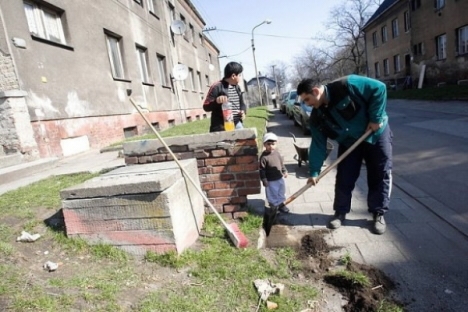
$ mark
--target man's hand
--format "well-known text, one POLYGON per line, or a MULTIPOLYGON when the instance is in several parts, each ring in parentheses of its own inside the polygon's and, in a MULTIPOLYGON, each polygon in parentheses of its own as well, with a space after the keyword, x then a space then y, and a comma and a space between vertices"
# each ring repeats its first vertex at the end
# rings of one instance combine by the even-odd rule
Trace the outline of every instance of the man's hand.
POLYGON ((263 181, 262 179, 262 183, 264 187, 268 187, 268 184, 269 186, 268 180, 264 179, 263 181))
POLYGON ((288 176, 288 172, 284 172, 286 173, 283 173, 283 178, 287 178, 288 176))
POLYGON ((239 113, 240 118, 243 120, 244 120, 245 116, 245 112, 242 110, 240 110, 239 113))
POLYGON ((216 101, 218 104, 222 104, 228 102, 228 97, 224 95, 220 95, 222 96, 218 96, 216 99, 216 101))
POLYGON ((311 177, 307 180, 307 184, 311 184, 315 186, 318 182, 317 177, 311 177))
POLYGON ((383 123, 374 123, 370 122, 367 127, 367 130, 371 129, 374 132, 378 131, 383 125, 383 123))

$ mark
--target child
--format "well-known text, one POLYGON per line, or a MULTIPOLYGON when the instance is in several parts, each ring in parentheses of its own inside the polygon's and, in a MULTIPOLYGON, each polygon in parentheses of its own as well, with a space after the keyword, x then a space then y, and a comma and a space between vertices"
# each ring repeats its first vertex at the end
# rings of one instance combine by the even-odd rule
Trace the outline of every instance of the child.
MULTIPOLYGON (((267 200, 270 206, 277 206, 284 202, 286 198, 285 195, 285 182, 284 180, 287 176, 287 171, 283 163, 283 158, 276 149, 277 136, 273 133, 265 133, 263 140, 264 150, 260 157, 260 176, 262 183, 265 188, 267 200)), ((286 206, 279 209, 282 213, 287 213, 290 211, 286 206)))

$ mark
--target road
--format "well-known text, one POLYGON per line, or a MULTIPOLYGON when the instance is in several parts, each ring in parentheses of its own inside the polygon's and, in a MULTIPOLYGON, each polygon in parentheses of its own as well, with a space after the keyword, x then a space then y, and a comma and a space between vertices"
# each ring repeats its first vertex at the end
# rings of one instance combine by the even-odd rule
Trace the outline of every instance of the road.
POLYGON ((459 230, 468 236, 468 102, 429 102, 419 101, 389 100, 387 108, 393 133, 394 161, 393 172, 399 177, 421 190, 435 200, 424 202, 423 198, 419 198, 423 203, 440 216, 454 221, 459 230))

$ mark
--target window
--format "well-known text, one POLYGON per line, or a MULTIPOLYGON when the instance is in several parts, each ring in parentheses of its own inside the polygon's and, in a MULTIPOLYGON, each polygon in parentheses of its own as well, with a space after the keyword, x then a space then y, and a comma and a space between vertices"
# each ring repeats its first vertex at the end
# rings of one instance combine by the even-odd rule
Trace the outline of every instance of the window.
POLYGON ((387 40, 387 27, 385 26, 384 25, 381 29, 382 44, 383 42, 384 44, 387 40))
POLYGON ((380 76, 380 69, 379 62, 377 62, 374 64, 375 78, 379 78, 380 76))
POLYGON ((143 4, 142 0, 134 0, 134 2, 135 2, 141 6, 143 6, 143 4))
POLYGON ((156 0, 148 0, 148 8, 150 12, 157 16, 159 15, 158 7, 158 1, 156 0))
POLYGON ((176 19, 176 15, 174 6, 172 4, 168 3, 168 7, 170 19, 170 22, 174 21, 176 19))
POLYGON ((394 73, 398 73, 401 70, 400 65, 400 57, 399 55, 395 55, 393 58, 394 66, 394 73))
POLYGON ((200 32, 199 35, 199 40, 200 46, 204 46, 204 39, 202 34, 200 32))
POLYGON ((143 82, 150 82, 149 76, 148 63, 148 58, 147 49, 143 47, 137 46, 136 49, 138 59, 140 66, 141 78, 143 82))
POLYGON ((121 37, 110 33, 106 33, 106 37, 108 53, 111 65, 112 74, 114 78, 118 78, 123 79, 124 77, 124 71, 122 59, 121 48, 121 37))
POLYGON ((398 19, 394 19, 393 21, 392 19, 392 37, 395 38, 399 36, 398 23, 398 19))
POLYGON ((446 34, 444 34, 437 37, 436 38, 436 46, 437 56, 437 60, 441 60, 446 59, 446 34))
POLYGON ((434 0, 434 5, 436 10, 438 10, 442 9, 445 5, 445 0, 434 0))
POLYGON ((210 86, 210 82, 209 77, 208 75, 205 75, 206 86, 210 86))
MULTIPOLYGON (((183 38, 188 41, 189 41, 188 33, 190 33, 187 30, 187 28, 184 34, 183 33, 183 38)), ((182 22, 186 25, 187 25, 185 17, 182 15, 180 15, 180 18, 182 22)))
POLYGON ((466 26, 459 28, 457 31, 457 50, 459 55, 468 53, 468 26, 466 26))
POLYGON ((421 5, 421 0, 411 0, 411 5, 412 11, 414 11, 420 7, 421 5))
POLYGON ((159 79, 162 86, 168 86, 167 72, 166 61, 165 56, 157 54, 158 69, 159 75, 159 79))
POLYGON ((202 90, 202 81, 201 74, 198 70, 197 72, 197 76, 198 84, 197 88, 200 93, 202 90))
POLYGON ((405 32, 408 32, 411 26, 410 25, 410 18, 409 11, 405 11, 404 14, 404 28, 405 32))
POLYGON ((420 55, 424 54, 423 53, 423 45, 422 43, 418 43, 418 44, 413 45, 413 53, 415 56, 420 55))
POLYGON ((372 36, 373 42, 373 47, 377 47, 378 44, 377 39, 377 32, 373 32, 372 36))
POLYGON ((62 23, 61 16, 64 13, 58 9, 54 9, 40 5, 36 4, 35 2, 25 1, 24 6, 25 11, 29 29, 31 34, 35 36, 43 38, 57 43, 66 44, 62 23))
POLYGON ((194 70, 191 68, 189 68, 189 73, 191 85, 191 90, 195 91, 195 81, 194 70))
POLYGON ((389 63, 388 59, 384 59, 383 61, 384 73, 385 76, 389 75, 389 63))
POLYGON ((191 24, 189 24, 189 35, 188 33, 189 38, 189 42, 193 43, 194 45, 195 43, 195 35, 194 26, 191 24))
POLYGON ((208 58, 209 64, 212 64, 212 57, 211 53, 208 53, 208 58))

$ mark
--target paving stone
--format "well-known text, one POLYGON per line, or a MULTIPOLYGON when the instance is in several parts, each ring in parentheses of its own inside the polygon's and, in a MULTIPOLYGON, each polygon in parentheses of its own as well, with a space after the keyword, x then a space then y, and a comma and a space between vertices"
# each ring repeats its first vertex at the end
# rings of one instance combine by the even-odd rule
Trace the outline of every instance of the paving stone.
POLYGON ((404 254, 391 242, 363 242, 356 244, 364 259, 366 263, 371 265, 386 264, 390 264, 400 262, 404 262, 408 261, 404 254))

